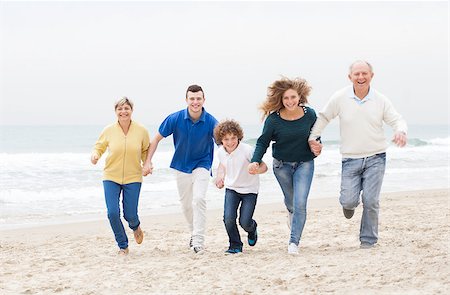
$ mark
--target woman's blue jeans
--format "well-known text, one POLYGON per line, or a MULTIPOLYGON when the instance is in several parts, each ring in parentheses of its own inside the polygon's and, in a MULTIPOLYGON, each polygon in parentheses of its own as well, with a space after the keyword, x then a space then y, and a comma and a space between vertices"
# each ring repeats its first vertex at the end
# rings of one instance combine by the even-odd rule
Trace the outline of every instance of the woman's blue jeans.
POLYGON ((284 195, 284 201, 287 209, 292 216, 291 233, 289 243, 299 244, 299 243, 306 220, 307 212, 307 201, 314 173, 314 160, 306 162, 286 162, 273 158, 273 170, 276 178, 279 183, 284 195))
POLYGON ((363 204, 363 211, 360 229, 360 241, 363 243, 375 244, 378 240, 379 199, 386 165, 386 153, 382 153, 364 158, 342 158, 342 170, 340 202, 344 209, 354 209, 359 205, 361 197, 363 204))
POLYGON ((137 229, 140 224, 137 211, 141 184, 140 182, 125 184, 119 184, 115 182, 104 179, 103 183, 108 216, 109 221, 115 236, 115 239, 120 249, 124 249, 128 247, 128 239, 120 217, 120 196, 122 191, 122 202, 124 219, 127 221, 129 226, 133 231, 137 229))
POLYGON ((252 219, 256 204, 257 198, 257 194, 252 193, 242 194, 230 189, 226 189, 225 193, 224 210, 224 223, 229 239, 230 248, 234 249, 238 248, 242 249, 243 244, 241 240, 238 228, 236 223, 237 217, 237 211, 240 203, 239 225, 248 233, 256 231, 257 223, 252 219))

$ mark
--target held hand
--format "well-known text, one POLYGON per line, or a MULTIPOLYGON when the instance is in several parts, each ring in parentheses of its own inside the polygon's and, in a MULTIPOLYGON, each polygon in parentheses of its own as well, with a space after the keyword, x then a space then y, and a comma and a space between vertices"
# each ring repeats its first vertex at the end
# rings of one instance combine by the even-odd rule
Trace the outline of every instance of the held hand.
POLYGON ((97 164, 98 160, 98 156, 96 154, 92 154, 91 157, 91 163, 95 165, 97 164))
POLYGON ((222 189, 224 186, 224 178, 220 177, 217 177, 215 181, 215 184, 217 188, 222 189))
POLYGON ((403 132, 396 132, 394 135, 393 140, 392 140, 396 145, 400 147, 404 147, 406 145, 407 141, 407 137, 405 133, 403 132))
POLYGON ((153 170, 153 166, 151 162, 150 164, 146 165, 145 163, 142 169, 142 174, 143 176, 147 176, 148 174, 152 174, 153 170))
POLYGON ((258 174, 259 167, 259 163, 257 162, 253 162, 248 165, 248 170, 249 174, 256 175, 254 174, 258 174))
POLYGON ((319 142, 315 140, 309 140, 308 142, 311 150, 315 156, 317 156, 321 154, 321 152, 323 145, 319 142))

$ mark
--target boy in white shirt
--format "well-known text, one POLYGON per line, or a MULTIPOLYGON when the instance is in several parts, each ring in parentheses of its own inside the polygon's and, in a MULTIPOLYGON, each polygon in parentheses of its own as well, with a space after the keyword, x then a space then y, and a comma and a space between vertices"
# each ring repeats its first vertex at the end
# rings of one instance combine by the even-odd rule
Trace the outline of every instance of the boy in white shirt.
POLYGON ((243 245, 236 222, 237 216, 237 211, 240 203, 239 225, 248 233, 248 244, 253 247, 257 241, 257 224, 253 217, 259 189, 259 174, 265 173, 268 168, 264 162, 261 163, 258 170, 250 174, 248 170, 248 166, 252 157, 254 148, 245 143, 241 142, 243 135, 243 131, 240 125, 234 120, 225 120, 217 125, 214 130, 214 137, 217 144, 221 145, 218 150, 217 154, 220 162, 217 172, 215 183, 219 189, 225 187, 224 216, 224 222, 227 233, 229 237, 229 249, 224 252, 227 254, 234 254, 241 253, 243 245))

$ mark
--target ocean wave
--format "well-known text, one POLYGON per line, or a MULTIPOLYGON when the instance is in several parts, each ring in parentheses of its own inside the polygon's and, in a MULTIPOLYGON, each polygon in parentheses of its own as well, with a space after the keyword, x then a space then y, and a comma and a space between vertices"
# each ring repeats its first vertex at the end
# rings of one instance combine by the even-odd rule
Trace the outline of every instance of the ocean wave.
POLYGON ((434 145, 448 145, 446 146, 450 145, 450 137, 445 137, 447 138, 436 138, 429 140, 430 143, 434 145))
POLYGON ((442 146, 446 146, 450 145, 450 137, 447 137, 443 138, 439 137, 439 138, 428 139, 428 140, 418 138, 414 138, 408 139, 408 145, 411 146, 424 146, 429 145, 442 146))
POLYGON ((413 139, 408 139, 407 145, 412 146, 424 146, 430 144, 427 141, 416 138, 411 138, 413 139))

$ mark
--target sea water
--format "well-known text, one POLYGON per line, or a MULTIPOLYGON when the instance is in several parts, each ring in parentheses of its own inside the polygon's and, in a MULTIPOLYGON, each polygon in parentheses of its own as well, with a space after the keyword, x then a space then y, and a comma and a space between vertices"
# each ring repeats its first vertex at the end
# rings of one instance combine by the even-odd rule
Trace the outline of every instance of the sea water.
MULTIPOLYGON (((90 156, 93 145, 104 126, 0 126, 0 228, 10 228, 85 220, 106 219, 106 211, 102 182, 102 172, 105 154, 95 166, 90 163, 90 156)), ((449 126, 413 126, 409 126, 408 145, 404 148, 399 148, 391 143, 387 151, 387 167, 382 190, 384 192, 444 188, 449 188, 449 126)), ((174 171, 169 167, 173 152, 172 136, 161 141, 152 161, 155 168, 152 175, 145 177, 141 191, 139 210, 141 215, 175 212, 181 212, 177 192, 174 171)), ((328 126, 322 137, 324 148, 321 155, 315 160, 315 173, 309 198, 321 198, 332 197, 338 199, 340 182, 341 158, 339 151, 339 132, 337 124, 328 126)), ((270 147, 263 159, 269 166, 269 172, 260 176, 261 185, 258 203, 283 202, 283 196, 271 169, 272 163, 270 147)), ((207 193, 208 209, 222 208, 224 191, 215 188, 212 177, 207 193)), ((254 145, 262 129, 262 125, 244 125, 244 142, 254 145)), ((158 126, 147 126, 152 138, 158 126)), ((387 139, 392 138, 392 132, 387 125, 386 130, 387 139)), ((213 175, 218 164, 215 159, 213 166, 213 175)))

